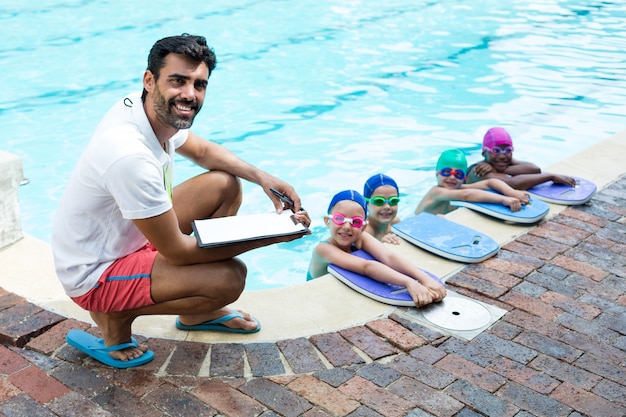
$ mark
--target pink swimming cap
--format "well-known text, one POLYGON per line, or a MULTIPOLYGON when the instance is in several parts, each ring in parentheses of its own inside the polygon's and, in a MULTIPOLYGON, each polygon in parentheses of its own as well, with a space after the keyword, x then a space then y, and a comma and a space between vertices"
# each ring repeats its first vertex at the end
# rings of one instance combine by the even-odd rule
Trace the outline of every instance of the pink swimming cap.
POLYGON ((512 139, 508 132, 502 127, 494 127, 489 129, 484 136, 483 143, 483 152, 489 149, 502 145, 508 145, 513 147, 512 139))

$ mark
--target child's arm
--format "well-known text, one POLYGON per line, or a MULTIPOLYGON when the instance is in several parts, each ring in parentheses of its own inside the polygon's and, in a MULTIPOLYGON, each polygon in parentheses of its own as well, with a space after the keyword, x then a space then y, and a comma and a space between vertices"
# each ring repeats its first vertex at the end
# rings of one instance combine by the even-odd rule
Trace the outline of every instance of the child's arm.
POLYGON ((440 301, 445 297, 446 293, 445 287, 424 272, 401 255, 391 251, 383 245, 376 245, 380 242, 373 242, 368 239, 363 239, 363 249, 375 257, 379 261, 368 265, 368 271, 364 274, 375 279, 377 277, 384 277, 384 282, 397 285, 405 286, 411 295, 417 307, 427 304, 434 301, 440 301))
POLYGON ((519 200, 522 205, 528 204, 530 199, 529 194, 523 191, 517 190, 511 187, 503 181, 495 178, 486 180, 489 188, 502 194, 506 196, 515 198, 515 199, 519 200))
POLYGON ((519 161, 512 158, 510 165, 504 170, 504 173, 513 176, 523 174, 537 174, 541 173, 541 169, 533 163, 525 161, 519 161))

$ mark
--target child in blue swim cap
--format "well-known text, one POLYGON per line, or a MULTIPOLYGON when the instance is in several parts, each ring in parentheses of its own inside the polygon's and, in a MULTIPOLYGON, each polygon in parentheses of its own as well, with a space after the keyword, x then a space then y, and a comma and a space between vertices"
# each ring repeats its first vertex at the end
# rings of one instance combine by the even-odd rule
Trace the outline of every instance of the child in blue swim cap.
POLYGON ((445 287, 401 255, 392 251, 369 233, 363 233, 367 220, 367 204, 365 198, 355 190, 346 190, 336 194, 332 199, 327 214, 324 219, 331 236, 317 245, 312 254, 307 280, 315 279, 327 274, 327 267, 331 263, 342 268, 369 277, 378 281, 406 287, 414 302, 417 307, 441 300, 445 297, 446 293, 445 287), (373 256, 376 260, 367 260, 350 254, 360 248, 373 256))
POLYGON ((367 224, 364 231, 372 235, 382 242, 396 244, 400 244, 400 238, 392 232, 392 225, 397 223, 401 220, 397 216, 399 201, 400 203, 399 189, 394 179, 384 174, 380 173, 372 176, 365 182, 363 195, 368 203, 368 211, 367 224))

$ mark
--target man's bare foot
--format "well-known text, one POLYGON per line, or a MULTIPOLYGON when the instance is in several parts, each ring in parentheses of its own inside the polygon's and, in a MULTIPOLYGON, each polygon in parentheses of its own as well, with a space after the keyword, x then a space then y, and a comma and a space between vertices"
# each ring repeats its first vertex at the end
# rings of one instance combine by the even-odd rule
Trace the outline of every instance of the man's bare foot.
MULTIPOLYGON (((132 337, 131 326, 134 318, 130 318, 122 313, 105 313, 89 312, 92 318, 102 332, 105 346, 108 347, 131 342, 131 335, 132 337)), ((116 351, 108 352, 112 357, 125 362, 134 359, 141 357, 148 349, 146 345, 139 345, 137 348, 131 347, 116 351)))
POLYGON ((225 326, 236 329, 255 330, 260 324, 252 318, 250 314, 239 310, 235 310, 225 307, 222 308, 208 314, 198 315, 183 315, 179 316, 179 319, 182 324, 189 326, 200 324, 209 321, 219 319, 236 311, 240 313, 243 317, 235 317, 222 323, 225 326))

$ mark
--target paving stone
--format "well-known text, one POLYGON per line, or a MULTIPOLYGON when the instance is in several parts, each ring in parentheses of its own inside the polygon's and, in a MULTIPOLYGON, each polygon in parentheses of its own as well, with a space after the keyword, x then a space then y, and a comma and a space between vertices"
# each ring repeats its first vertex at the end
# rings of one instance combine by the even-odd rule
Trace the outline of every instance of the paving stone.
POLYGON ((154 352, 154 359, 150 362, 142 366, 141 369, 145 371, 158 372, 173 353, 177 346, 177 341, 173 340, 154 338, 149 338, 143 342, 148 348, 150 350, 154 352))
POLYGON ((343 368, 333 368, 331 369, 327 369, 315 373, 315 376, 321 380, 336 388, 337 387, 353 377, 355 373, 347 369, 343 368))
POLYGON ((528 364, 532 368, 538 371, 549 375, 561 381, 568 382, 590 391, 595 386, 601 381, 601 377, 597 375, 563 361, 557 359, 540 353, 535 359, 528 364))
POLYGON ((356 410, 352 413, 351 413, 346 417, 386 417, 367 407, 363 406, 361 406, 356 410))
POLYGON ((295 417, 301 415, 313 407, 308 401, 285 387, 262 378, 259 378, 251 380, 240 387, 240 391, 254 398, 280 415, 288 417, 295 417))
POLYGON ((545 395, 540 394, 528 388, 514 382, 509 382, 497 392, 497 395, 511 405, 516 406, 537 416, 563 417, 568 416, 572 410, 560 402, 553 399, 545 395))
POLYGON ((68 331, 72 329, 77 329, 84 330, 88 329, 90 325, 75 319, 66 319, 53 326, 44 333, 30 340, 25 346, 29 348, 44 354, 49 355, 57 349, 66 343, 66 336, 68 331))
POLYGON ((536 271, 541 273, 552 277, 557 279, 562 280, 566 278, 572 274, 571 272, 565 269, 549 263, 544 265, 536 271))
POLYGON ((514 416, 518 410, 517 407, 483 389, 479 388, 464 380, 457 380, 444 391, 461 402, 466 404, 481 413, 487 416, 510 417, 514 416))
MULTIPOLYGON (((525 283, 533 284, 547 290, 568 296, 572 298, 577 298, 585 294, 584 290, 574 287, 573 287, 564 281, 539 272, 533 272, 526 277, 525 283)), ((524 291, 518 291, 535 298, 540 298, 541 295, 548 291, 544 291, 539 294, 537 292, 531 293, 524 291)), ((515 287, 516 292, 522 285, 515 287)))
POLYGON ((541 301, 515 291, 511 291, 498 299, 501 301, 507 303, 514 307, 533 314, 548 320, 552 320, 559 316, 563 311, 541 301))
POLYGON ((389 386, 389 391, 407 400, 417 402, 417 406, 439 417, 449 417, 453 416, 464 407, 464 404, 441 391, 432 388, 420 382, 408 377, 403 377, 389 386))
POLYGON ((482 279, 462 272, 459 272, 445 282, 448 284, 452 284, 459 287, 471 289, 476 292, 489 297, 495 298, 499 297, 507 292, 508 288, 482 279))
POLYGON ((605 278, 609 274, 607 272, 601 269, 576 260, 564 255, 560 255, 552 260, 553 263, 563 268, 581 275, 592 279, 596 281, 600 281, 605 278))
POLYGON ((210 376, 219 376, 242 377, 244 374, 244 349, 242 344, 228 343, 221 344, 213 344, 211 348, 210 355, 211 360, 210 365, 210 376))
POLYGON ((339 390, 347 396, 356 400, 386 417, 400 417, 405 416, 407 412, 411 410, 417 406, 415 399, 408 400, 377 386, 371 382, 364 379, 358 376, 356 376, 340 386, 339 390))
POLYGON ((155 417, 164 416, 164 414, 156 408, 140 401, 130 393, 119 387, 113 385, 108 389, 100 393, 91 399, 92 401, 99 405, 99 406, 115 415, 134 416, 146 416, 155 417))
POLYGON ((477 277, 490 282, 504 287, 511 288, 523 281, 516 276, 486 267, 481 263, 473 263, 475 264, 470 264, 463 269, 463 273, 477 277))
POLYGON ((450 338, 440 345, 439 348, 450 354, 454 354, 480 366, 485 367, 498 356, 497 352, 493 350, 483 349, 483 347, 477 344, 471 344, 455 338, 450 338))
POLYGON ((618 366, 611 362, 606 361, 606 359, 587 352, 582 355, 574 364, 574 365, 582 368, 618 383, 623 383, 626 379, 626 368, 618 366))
POLYGON ((442 369, 457 377, 473 384, 483 389, 492 393, 506 383, 506 379, 499 375, 460 357, 454 354, 450 354, 435 364, 435 367, 442 369))
MULTIPOLYGON (((626 386, 622 384, 619 384, 609 380, 603 379, 592 389, 593 393, 598 395, 610 401, 612 401, 622 405, 622 406, 626 406, 626 386)), ((626 380, 621 382, 626 383, 626 380)))
MULTIPOLYGON (((555 256, 556 254, 564 252, 570 248, 570 245, 562 244, 549 239, 544 238, 533 234, 533 229, 530 232, 524 235, 519 236, 514 242, 520 242, 525 244, 530 247, 540 249, 544 249, 547 254, 543 254, 549 259, 555 256)), ((539 256, 535 256, 541 259, 539 256)))
POLYGON ((488 368, 501 375, 509 380, 514 381, 539 393, 544 394, 549 394, 558 386, 560 382, 529 367, 504 357, 498 357, 488 368))
POLYGON ((474 338, 470 343, 470 344, 478 347, 478 349, 489 350, 510 359, 515 360, 521 363, 527 363, 534 358, 538 354, 535 350, 522 345, 517 342, 518 337, 512 341, 504 340, 499 338, 492 334, 484 333, 474 338))
POLYGON ((613 314, 604 312, 600 314, 596 321, 599 325, 609 329, 613 330, 622 334, 626 334, 626 311, 620 314, 613 314))
POLYGON ((251 397, 237 390, 217 378, 213 378, 208 380, 193 391, 192 394, 211 407, 217 410, 222 414, 228 416, 253 416, 260 415, 267 408, 251 397))
POLYGON ((569 330, 560 325, 551 321, 533 315, 527 312, 519 310, 513 310, 502 317, 505 321, 516 325, 523 329, 531 329, 541 334, 559 339, 569 332, 569 330))
MULTIPOLYGON (((467 407, 465 407, 454 417, 484 417, 484 415, 478 413, 467 407)), ((514 416, 518 417, 519 413, 514 416)))
POLYGON ((573 273, 565 279, 565 284, 577 290, 586 292, 608 300, 616 300, 624 292, 611 282, 611 277, 607 277, 601 282, 594 281, 589 278, 573 273))
MULTIPOLYGON (((585 222, 580 220, 573 217, 565 216, 561 215, 561 214, 553 218, 551 221, 577 229, 589 233, 595 233, 600 227, 600 226, 585 222)), ((531 234, 534 230, 530 232, 531 234)), ((607 221, 603 219, 605 222, 607 221)))
POLYGON ((143 402, 148 402, 169 415, 196 416, 215 415, 216 411, 207 405, 207 404, 169 384, 163 384, 156 389, 152 391, 142 398, 143 402))
POLYGON ((7 417, 24 417, 28 416, 45 417, 56 417, 58 416, 25 394, 20 394, 0 403, 0 413, 7 417))
POLYGON ((497 337, 507 340, 511 340, 523 331, 519 326, 503 321, 498 321, 487 331, 491 334, 497 337))
MULTIPOLYGON (((532 263, 518 263, 516 259, 510 255, 501 257, 501 253, 498 256, 490 258, 482 262, 484 267, 520 278, 523 278, 536 269, 542 266, 543 262, 539 261, 539 264, 535 265, 532 263)), ((507 251, 500 251, 503 252, 512 253, 507 251)))
POLYGON ((611 240, 619 244, 626 244, 626 234, 621 230, 614 230, 609 227, 608 228, 604 228, 598 231, 597 234, 599 237, 611 240))
POLYGON ((401 316, 395 313, 391 313, 387 318, 394 321, 403 327, 410 330, 413 333, 417 335, 419 339, 415 340, 416 347, 424 345, 425 341, 437 345, 439 340, 445 339, 448 337, 438 331, 431 329, 420 324, 403 316, 401 316))
POLYGON ((20 354, 23 358, 27 359, 30 363, 47 372, 58 366, 63 363, 63 362, 53 357, 45 355, 35 351, 26 349, 21 349, 17 347, 10 347, 10 349, 20 354))
POLYGON ((388 364, 388 366, 407 376, 418 380, 434 388, 439 389, 444 388, 453 382, 456 378, 453 374, 445 370, 418 360, 406 355, 394 357, 388 364))
POLYGON ((22 391, 17 387, 12 384, 4 378, 0 378, 0 403, 8 399, 20 394, 22 391))
MULTIPOLYGON (((542 260, 548 260, 561 253, 567 248, 570 247, 564 245, 560 245, 555 242, 553 242, 554 247, 548 247, 548 245, 536 246, 526 243, 531 240, 539 241, 542 239, 537 236, 526 236, 525 242, 521 239, 509 242, 502 246, 503 249, 542 260)), ((548 240, 543 239, 544 242, 548 240)))
POLYGON ((69 364, 62 364, 51 371, 50 375, 62 383, 67 386, 88 398, 91 398, 100 393, 109 389, 111 385, 109 381, 90 368, 69 364))
POLYGON ((30 339, 39 335, 60 321, 65 320, 62 316, 42 309, 30 303, 22 303, 6 309, 0 312, 0 342, 20 347, 23 347, 30 339))
POLYGON ((7 292, 6 290, 2 289, 0 293, 0 312, 14 306, 18 304, 28 304, 28 302, 22 297, 16 294, 7 292))
POLYGON ((401 377, 401 374, 397 371, 389 367, 378 362, 374 362, 361 367, 356 373, 356 374, 370 381, 383 388, 387 386, 401 377))
POLYGON ((46 403, 70 392, 70 389, 35 366, 29 366, 15 373, 8 377, 8 381, 34 399, 41 403, 46 403))
POLYGON ((244 345, 248 362, 250 366, 253 377, 261 376, 278 375, 284 373, 285 369, 281 361, 279 350, 275 343, 252 343, 244 345))
MULTIPOLYGON (((181 375, 186 374, 197 375, 207 355, 210 345, 203 343, 180 341, 177 345, 171 357, 166 369, 166 373, 173 375, 181 375)), ((237 353, 229 352, 234 355, 237 353)))
POLYGON ((626 351, 626 336, 621 336, 614 342, 613 346, 622 350, 626 351))
POLYGON ((551 396, 560 402, 578 411, 591 417, 622 417, 626 415, 626 408, 609 401, 598 396, 566 382, 565 382, 555 390, 551 396))
POLYGON ((111 413, 103 409, 95 403, 87 399, 83 396, 75 392, 71 392, 54 400, 46 406, 59 416, 68 417, 115 417, 111 413))
POLYGON ((562 211, 558 217, 565 216, 577 219, 587 224, 591 224, 600 227, 604 227, 608 222, 608 220, 602 217, 577 209, 573 207, 569 207, 562 211))
POLYGON ((354 327, 342 330, 339 333, 347 340, 370 357, 371 359, 376 360, 396 353, 399 351, 385 340, 377 335, 368 328, 364 326, 356 326, 354 327))
POLYGON ((590 235, 590 232, 585 230, 581 230, 562 223, 549 221, 541 224, 530 232, 535 236, 539 236, 567 246, 573 246, 585 239, 590 235))
POLYGON ((622 314, 625 310, 625 306, 619 304, 596 296, 591 294, 587 294, 579 298, 580 302, 581 301, 595 306, 603 310, 603 313, 614 314, 622 314))
POLYGON ((340 391, 320 380, 311 376, 305 375, 286 385, 288 388, 311 403, 316 405, 326 410, 332 415, 337 415, 341 416, 346 415, 354 411, 360 406, 359 402, 353 400, 340 391))
POLYGON ((531 276, 536 276, 536 273, 533 273, 527 277, 527 279, 522 282, 514 287, 515 291, 530 297, 535 298, 539 298, 543 294, 548 291, 545 287, 535 284, 531 280, 531 276))
POLYGON ((20 370, 29 366, 29 362, 17 353, 12 351, 4 346, 0 345, 0 374, 5 375, 10 375, 20 370))
POLYGON ((302 337, 300 338, 278 341, 277 345, 283 354, 289 365, 296 374, 313 372, 318 371, 322 371, 326 369, 317 352, 308 339, 302 337))
POLYGON ((561 294, 550 291, 541 296, 540 300, 559 308, 567 312, 575 315, 587 320, 591 320, 598 316, 603 311, 593 306, 561 294))
POLYGON ((354 364, 364 363, 364 359, 359 356, 352 348, 345 339, 341 337, 338 333, 327 333, 325 334, 319 334, 310 337, 310 341, 315 345, 333 366, 342 366, 354 364))
POLYGON ((410 352, 410 355, 416 359, 432 365, 433 364, 441 359, 446 356, 447 353, 440 349, 436 347, 429 345, 425 345, 415 349, 410 352))
MULTIPOLYGON (((610 329, 608 325, 599 320, 593 321, 589 321, 571 314, 565 313, 554 321, 574 331, 577 338, 581 335, 581 334, 597 342, 611 345, 612 341, 617 339, 620 335, 619 333, 610 329)), ((572 340, 572 338, 565 335, 566 336, 558 339, 560 340, 572 340)), ((611 318, 617 321, 617 318, 613 317, 611 318)))
MULTIPOLYGON (((570 363, 577 359, 584 352, 571 346, 548 337, 536 332, 526 330, 514 339, 514 341, 531 349, 565 361, 570 363)), ((519 361, 526 364, 529 361, 519 361)))
POLYGON ((397 322, 391 319, 379 319, 367 323, 366 326, 380 336, 388 340, 391 344, 405 352, 425 344, 425 340, 415 334, 397 322))

